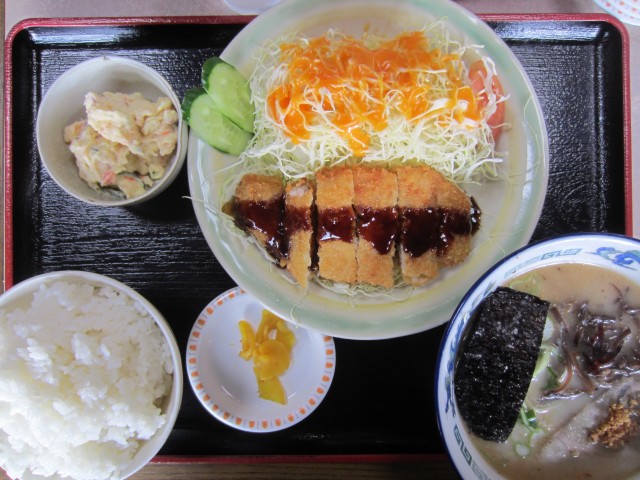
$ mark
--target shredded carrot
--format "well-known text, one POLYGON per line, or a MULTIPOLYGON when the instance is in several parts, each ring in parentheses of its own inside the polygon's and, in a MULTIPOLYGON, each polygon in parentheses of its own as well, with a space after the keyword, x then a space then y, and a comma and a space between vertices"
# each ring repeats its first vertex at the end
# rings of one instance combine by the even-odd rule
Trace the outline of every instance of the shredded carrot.
POLYGON ((409 121, 415 121, 428 112, 450 117, 461 123, 466 119, 478 121, 482 116, 475 93, 468 85, 461 60, 457 54, 444 52, 437 48, 430 49, 427 37, 420 31, 404 32, 371 48, 362 41, 346 35, 336 39, 330 39, 325 35, 311 39, 307 42, 281 44, 280 59, 287 69, 283 80, 269 91, 267 97, 267 112, 284 130, 293 143, 299 143, 310 138, 314 124, 327 121, 347 143, 354 155, 363 156, 367 151, 372 133, 379 132, 387 127, 390 116, 401 114, 409 121), (428 77, 430 72, 444 73, 446 80, 444 97, 440 87, 435 94, 428 77))

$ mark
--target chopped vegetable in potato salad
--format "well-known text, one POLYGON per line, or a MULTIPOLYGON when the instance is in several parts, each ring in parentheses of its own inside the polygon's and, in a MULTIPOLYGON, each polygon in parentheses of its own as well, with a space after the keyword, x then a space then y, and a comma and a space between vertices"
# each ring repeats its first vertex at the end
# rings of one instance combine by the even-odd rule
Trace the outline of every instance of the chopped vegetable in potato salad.
POLYGON ((66 127, 64 131, 64 141, 70 144, 70 149, 75 155, 80 177, 96 190, 108 188, 117 194, 129 198, 140 196, 164 175, 171 155, 176 147, 178 135, 178 114, 169 98, 161 97, 155 102, 149 101, 140 93, 127 94, 106 92, 102 94, 91 92, 85 96, 85 106, 87 117, 66 127))

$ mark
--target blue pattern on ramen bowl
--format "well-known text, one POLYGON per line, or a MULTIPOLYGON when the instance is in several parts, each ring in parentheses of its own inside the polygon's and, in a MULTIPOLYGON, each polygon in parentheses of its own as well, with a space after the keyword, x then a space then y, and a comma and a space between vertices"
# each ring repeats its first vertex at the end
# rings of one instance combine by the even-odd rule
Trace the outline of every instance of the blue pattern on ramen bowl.
MULTIPOLYGON (((441 436, 453 464, 462 478, 501 479, 506 478, 488 462, 473 443, 462 419, 458 413, 454 389, 455 368, 458 348, 465 337, 466 328, 475 309, 482 300, 499 285, 504 285, 516 277, 533 269, 551 265, 571 263, 589 264, 603 267, 625 276, 640 284, 640 240, 615 234, 596 233, 570 235, 549 239, 523 248, 504 258, 481 276, 463 298, 454 312, 441 344, 436 370, 436 380, 435 391, 437 410, 437 418, 441 436)), ((640 478, 639 472, 631 478, 640 478)))

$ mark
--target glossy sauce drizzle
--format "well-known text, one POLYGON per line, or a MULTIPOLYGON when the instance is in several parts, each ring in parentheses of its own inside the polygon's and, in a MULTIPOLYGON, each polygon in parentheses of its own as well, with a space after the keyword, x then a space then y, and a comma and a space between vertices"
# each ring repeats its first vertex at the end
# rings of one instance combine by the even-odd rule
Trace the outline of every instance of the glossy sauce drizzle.
POLYGON ((361 240, 363 239, 371 243, 376 250, 382 255, 387 254, 391 249, 397 236, 398 226, 398 211, 397 207, 392 207, 380 209, 376 209, 368 207, 357 207, 357 216, 358 234, 361 240))
POLYGON ((288 238, 299 231, 308 231, 313 228, 310 209, 298 207, 286 206, 285 208, 284 223, 285 233, 288 238))
MULTIPOLYGON (((316 208, 314 203, 310 208, 293 207, 289 205, 285 206, 284 224, 285 238, 287 250, 287 257, 291 246, 291 238, 298 232, 303 232, 308 231, 315 232, 316 208)), ((316 270, 318 265, 317 242, 313 234, 309 245, 310 251, 311 263, 308 267, 310 271, 316 270)))
MULTIPOLYGON (((260 232, 266 237, 265 246, 270 255, 279 260, 283 259, 287 257, 287 245, 285 239, 285 232, 283 216, 284 212, 284 196, 281 195, 269 201, 233 201, 231 207, 238 226, 246 231, 252 230, 260 232)), ((230 209, 227 205, 226 209, 230 209)))
POLYGON ((440 213, 438 209, 426 208, 409 208, 401 210, 400 214, 401 220, 401 231, 400 240, 403 251, 413 257, 419 257, 428 251, 436 249, 439 242, 440 213))
POLYGON ((340 240, 349 243, 353 242, 355 235, 355 215, 352 207, 344 207, 342 208, 331 208, 319 210, 318 215, 317 238, 318 242, 333 240, 340 240))
POLYGON ((412 208, 402 209, 400 213, 401 221, 401 235, 400 240, 403 251, 413 257, 418 257, 429 251, 435 251, 438 256, 442 256, 446 254, 455 236, 462 236, 475 234, 479 228, 481 212, 475 200, 471 197, 472 207, 469 211, 465 211, 446 208, 412 208))
POLYGON ((356 238, 355 223, 357 218, 358 234, 361 238, 371 243, 381 255, 388 253, 399 235, 401 248, 412 257, 418 257, 429 251, 435 251, 438 256, 445 255, 454 237, 474 234, 479 230, 481 213, 475 200, 471 197, 472 208, 468 211, 457 210, 446 208, 397 208, 375 209, 367 207, 358 208, 357 217, 352 208, 327 209, 317 212, 315 205, 311 212, 303 208, 285 207, 284 195, 269 201, 232 201, 224 206, 223 211, 233 216, 241 229, 261 232, 266 239, 265 246, 268 252, 277 260, 287 259, 289 247, 288 240, 296 231, 316 231, 316 241, 311 244, 313 264, 317 264, 316 242, 339 240, 350 243, 356 238), (317 229, 313 223, 317 219, 317 229))

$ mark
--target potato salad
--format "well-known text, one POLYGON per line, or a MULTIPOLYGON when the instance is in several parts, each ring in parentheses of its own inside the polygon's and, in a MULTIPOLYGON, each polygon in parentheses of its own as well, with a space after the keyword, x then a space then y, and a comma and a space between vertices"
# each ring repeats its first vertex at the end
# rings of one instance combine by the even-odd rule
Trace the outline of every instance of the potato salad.
POLYGON ((101 94, 90 92, 85 96, 84 104, 87 117, 66 127, 64 131, 64 137, 75 157, 81 178, 96 190, 110 189, 115 195, 131 198, 141 195, 164 175, 169 160, 176 147, 178 135, 178 114, 169 98, 161 97, 155 102, 149 101, 140 93, 127 94, 106 92, 101 94))

